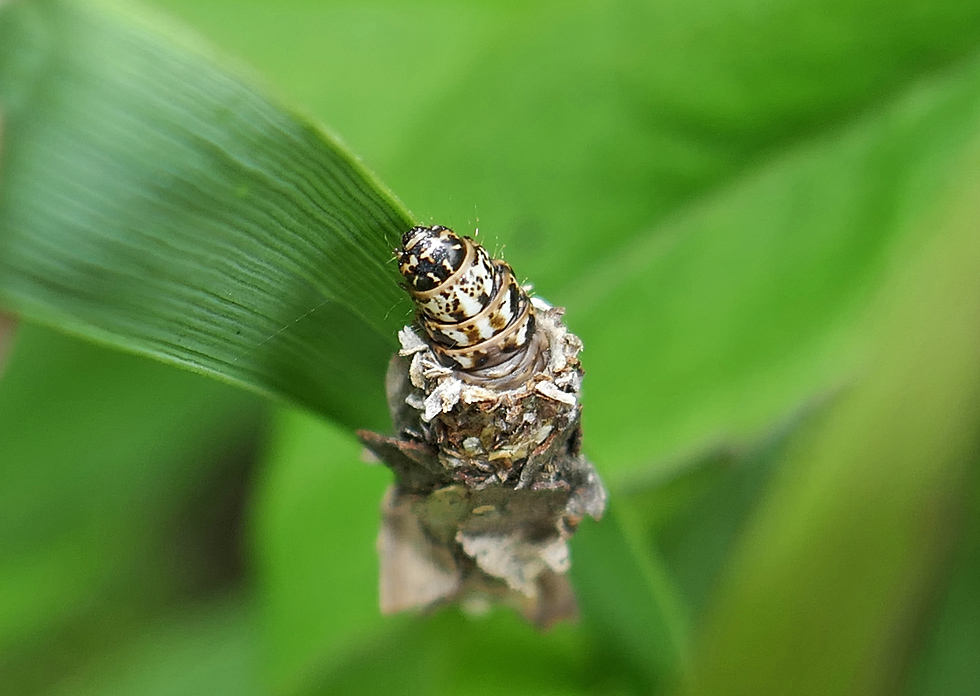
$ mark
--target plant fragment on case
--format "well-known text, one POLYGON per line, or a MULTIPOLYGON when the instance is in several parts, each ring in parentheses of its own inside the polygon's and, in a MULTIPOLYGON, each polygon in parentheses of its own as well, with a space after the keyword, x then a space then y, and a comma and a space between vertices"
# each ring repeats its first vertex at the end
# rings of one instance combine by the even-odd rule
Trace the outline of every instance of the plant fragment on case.
POLYGON ((531 622, 543 627, 576 615, 576 603, 566 572, 570 565, 567 541, 585 516, 601 518, 607 494, 591 463, 582 455, 579 394, 583 372, 578 359, 582 344, 562 323, 563 310, 528 296, 504 261, 492 259, 480 245, 443 227, 416 227, 405 234, 397 254, 401 272, 418 309, 417 327, 404 327, 399 334, 401 349, 390 362, 386 388, 395 431, 394 438, 359 430, 360 440, 395 472, 396 480, 385 496, 379 541, 381 609, 388 613, 455 600, 474 607, 489 598, 517 606, 531 622))

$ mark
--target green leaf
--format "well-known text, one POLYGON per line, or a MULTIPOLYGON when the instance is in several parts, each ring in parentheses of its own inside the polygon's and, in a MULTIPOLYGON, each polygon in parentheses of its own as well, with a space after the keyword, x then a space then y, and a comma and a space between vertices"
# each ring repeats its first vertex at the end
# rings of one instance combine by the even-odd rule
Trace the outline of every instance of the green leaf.
MULTIPOLYGON (((501 27, 521 7, 493 2, 458 3, 387 0, 359 3, 331 0, 286 0, 274 3, 251 2, 244 6, 233 0, 153 0, 157 4, 178 15, 231 55, 247 57, 280 91, 324 120, 363 160, 383 169, 392 156, 417 139, 417 126, 432 116, 432 107, 449 87, 469 77, 472 60, 500 40, 501 27), (431 50, 420 50, 420 37, 432 37, 439 44, 431 50), (371 50, 352 50, 354 46, 371 50)), ((433 163, 423 151, 419 169, 425 174, 433 163)))
POLYGON ((663 225, 646 240, 598 265, 574 292, 585 315, 580 321, 589 369, 586 434, 598 460, 627 474, 682 461, 686 452, 753 439, 808 401, 848 383, 865 368, 867 334, 863 311, 882 280, 885 262, 897 243, 909 235, 928 236, 933 232, 914 223, 961 173, 963 149, 980 130, 980 66, 974 60, 931 82, 916 86, 890 104, 852 124, 785 153, 737 179, 693 209, 663 225))
POLYGON ((242 444, 255 432, 261 405, 254 397, 210 380, 129 355, 113 352, 30 325, 19 330, 14 355, 0 385, 0 618, 0 667, 5 691, 30 694, 29 685, 53 683, 92 659, 161 607, 213 585, 225 552, 195 546, 203 540, 191 502, 220 500, 222 475, 235 465, 242 444))
POLYGON ((337 694, 390 694, 394 687, 400 694, 446 696, 466 693, 476 696, 502 696, 519 693, 547 696, 569 696, 593 693, 631 693, 623 689, 622 675, 588 671, 592 664, 581 634, 565 626, 542 634, 511 612, 499 610, 488 616, 471 618, 449 608, 429 617, 420 617, 410 626, 401 626, 357 647, 352 656, 337 668, 322 674, 313 687, 297 693, 318 696, 337 694))
POLYGON ((869 322, 875 341, 873 369, 818 426, 796 441, 796 450, 742 540, 700 647, 694 694, 872 694, 896 692, 918 639, 915 632, 928 597, 947 570, 948 539, 958 531, 960 516, 973 497, 963 483, 974 462, 980 425, 980 282, 976 269, 980 263, 980 175, 980 157, 972 159, 953 206, 922 223, 934 236, 925 243, 920 240, 904 249, 869 322))
POLYGON ((249 696, 267 693, 261 682, 256 657, 259 651, 254 609, 247 597, 223 596, 202 605, 183 609, 151 623, 142 630, 134 632, 126 644, 118 647, 100 663, 77 675, 67 684, 51 690, 53 696, 249 696))
POLYGON ((9 4, 0 15, 0 102, 5 126, 0 193, 0 301, 26 318, 292 400, 351 425, 381 427, 386 422, 381 376, 408 307, 389 262, 392 248, 410 223, 408 215, 349 154, 314 126, 268 99, 186 37, 149 27, 157 18, 131 15, 112 6, 64 0, 9 4))
POLYGON ((757 446, 743 451, 721 448, 704 457, 692 460, 684 467, 672 465, 670 478, 644 483, 635 480, 620 498, 627 529, 645 546, 637 555, 645 553, 662 560, 662 574, 670 579, 678 595, 677 604, 683 606, 687 621, 696 624, 710 604, 733 548, 785 458, 788 441, 814 417, 812 412, 792 419, 757 446))
POLYGON ((652 693, 662 692, 676 681, 686 679, 689 668, 690 626, 678 592, 657 554, 639 546, 631 532, 637 524, 624 524, 621 508, 611 506, 600 523, 585 522, 573 542, 574 564, 571 572, 579 599, 584 622, 593 640, 593 669, 600 674, 617 675, 622 682, 652 693))
POLYGON ((931 626, 919 656, 910 668, 908 696, 970 696, 980 682, 980 665, 976 658, 980 651, 980 574, 976 573, 980 565, 980 516, 975 513, 980 507, 980 477, 976 466, 971 472, 973 489, 958 545, 951 559, 950 571, 945 583, 938 587, 932 609, 931 626))
POLYGON ((346 658, 354 645, 374 634, 383 625, 378 610, 376 539, 381 497, 392 476, 384 467, 361 462, 360 446, 351 435, 302 413, 289 411, 280 414, 266 459, 266 471, 260 482, 253 528, 253 542, 262 592, 262 615, 267 641, 266 666, 272 684, 290 690, 307 681, 310 674, 323 671, 346 658))

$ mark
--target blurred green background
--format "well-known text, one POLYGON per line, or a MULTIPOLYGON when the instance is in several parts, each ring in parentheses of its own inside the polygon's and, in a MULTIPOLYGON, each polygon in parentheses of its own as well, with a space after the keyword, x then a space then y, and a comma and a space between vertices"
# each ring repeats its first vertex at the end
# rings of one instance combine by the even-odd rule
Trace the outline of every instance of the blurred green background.
POLYGON ((980 487, 976 472, 980 359, 980 5, 967 1, 697 0, 509 3, 156 0, 156 6, 255 71, 268 90, 329 127, 423 223, 475 230, 549 301, 567 307, 567 324, 585 341, 585 446, 612 491, 610 515, 575 538, 573 569, 583 620, 540 635, 505 609, 474 619, 451 607, 423 616, 378 616, 374 540, 387 471, 364 464, 348 427, 161 363, 99 347, 25 320, 0 385, 0 694, 615 694, 648 693, 974 694, 980 692, 980 487))

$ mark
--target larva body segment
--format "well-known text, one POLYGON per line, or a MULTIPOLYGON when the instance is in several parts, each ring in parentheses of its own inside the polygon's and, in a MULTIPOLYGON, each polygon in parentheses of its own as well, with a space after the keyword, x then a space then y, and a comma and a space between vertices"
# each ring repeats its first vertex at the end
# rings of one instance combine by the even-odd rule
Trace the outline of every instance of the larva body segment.
POLYGON ((443 226, 426 227, 420 226, 411 229, 402 238, 402 247, 398 252, 399 269, 406 281, 406 287, 417 305, 419 323, 431 341, 432 349, 446 365, 471 374, 477 378, 491 374, 498 380, 500 374, 528 373, 530 364, 539 364, 543 347, 535 340, 535 320, 534 309, 527 294, 517 281, 510 266, 501 260, 493 260, 482 246, 467 237, 461 237, 443 226))

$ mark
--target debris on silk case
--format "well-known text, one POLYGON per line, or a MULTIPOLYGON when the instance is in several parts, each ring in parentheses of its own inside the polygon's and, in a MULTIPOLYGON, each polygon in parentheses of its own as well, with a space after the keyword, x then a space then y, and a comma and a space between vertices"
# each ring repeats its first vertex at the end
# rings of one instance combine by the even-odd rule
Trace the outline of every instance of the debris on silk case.
POLYGON ((570 565, 568 542, 583 517, 601 518, 607 494, 593 466, 581 452, 581 342, 562 325, 563 311, 527 294, 506 262, 491 258, 482 246, 442 226, 416 227, 404 234, 398 256, 399 267, 417 307, 417 325, 404 327, 399 334, 401 349, 390 363, 386 386, 395 432, 393 438, 359 430, 359 439, 395 473, 396 480, 385 496, 378 544, 381 568, 380 589, 382 611, 393 612, 458 600, 465 606, 486 605, 487 598, 511 604, 542 628, 577 615, 574 594, 566 575, 570 565))

